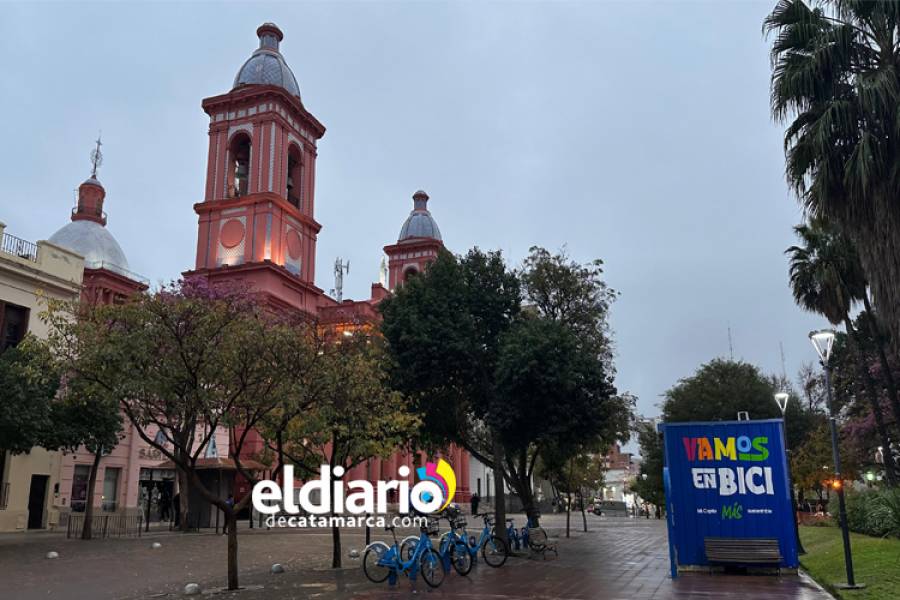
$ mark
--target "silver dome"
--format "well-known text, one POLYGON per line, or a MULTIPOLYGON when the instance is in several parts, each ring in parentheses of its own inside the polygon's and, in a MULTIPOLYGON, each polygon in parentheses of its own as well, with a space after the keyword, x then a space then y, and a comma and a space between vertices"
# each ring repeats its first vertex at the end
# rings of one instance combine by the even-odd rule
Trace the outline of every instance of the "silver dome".
POLYGON ((264 23, 257 31, 260 41, 260 46, 243 65, 235 77, 233 89, 243 85, 273 85, 281 87, 294 96, 300 97, 300 91, 296 78, 280 53, 278 47, 283 35, 276 25, 269 23, 264 23))
POLYGON ((428 196, 424 191, 419 190, 413 196, 414 204, 414 208, 402 226, 398 240, 399 241, 415 238, 429 238, 438 240, 442 240, 441 234, 437 224, 431 215, 427 208, 428 196))
POLYGON ((421 212, 413 211, 409 216, 403 225, 399 237, 399 241, 412 238, 430 238, 442 240, 441 234, 437 224, 429 212, 421 212))
POLYGON ((49 242, 70 250, 85 257, 85 268, 105 268, 130 277, 129 265, 124 253, 116 240, 105 227, 96 222, 88 220, 77 220, 69 223, 60 229, 49 238, 49 242))

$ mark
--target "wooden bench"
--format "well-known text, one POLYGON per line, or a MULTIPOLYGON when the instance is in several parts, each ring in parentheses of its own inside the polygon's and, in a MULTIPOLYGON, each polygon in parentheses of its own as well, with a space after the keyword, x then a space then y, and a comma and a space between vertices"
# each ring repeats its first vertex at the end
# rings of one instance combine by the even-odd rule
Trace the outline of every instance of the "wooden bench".
POLYGON ((704 539, 706 558, 710 563, 721 564, 737 564, 749 566, 780 565, 783 559, 777 539, 755 538, 716 538, 708 537, 704 539))
POLYGON ((546 561, 546 553, 552 551, 558 558, 557 540, 549 538, 545 530, 540 527, 528 527, 528 544, 530 549, 533 553, 540 554, 546 561))

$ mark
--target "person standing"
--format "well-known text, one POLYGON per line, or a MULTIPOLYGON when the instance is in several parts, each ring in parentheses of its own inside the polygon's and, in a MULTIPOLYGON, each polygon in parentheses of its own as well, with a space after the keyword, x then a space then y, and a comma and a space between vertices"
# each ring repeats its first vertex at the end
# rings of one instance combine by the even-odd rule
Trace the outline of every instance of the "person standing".
POLYGON ((480 498, 477 493, 472 493, 470 500, 472 513, 474 515, 478 515, 478 509, 480 502, 480 498))

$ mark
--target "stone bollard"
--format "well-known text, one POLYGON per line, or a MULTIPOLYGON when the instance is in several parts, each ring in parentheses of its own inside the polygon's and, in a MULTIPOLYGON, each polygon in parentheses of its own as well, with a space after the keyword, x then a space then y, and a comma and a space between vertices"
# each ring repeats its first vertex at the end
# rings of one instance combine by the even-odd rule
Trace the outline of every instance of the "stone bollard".
POLYGON ((152 549, 158 549, 162 547, 162 544, 158 542, 153 542, 151 546, 152 549))
POLYGON ((190 595, 188 596, 196 595, 200 595, 201 591, 200 585, 195 583, 188 583, 184 589, 184 595, 190 595))
POLYGON ((284 573, 285 569, 280 563, 276 563, 271 566, 270 572, 273 574, 279 574, 284 573))
POLYGON ((359 559, 360 555, 360 552, 356 549, 351 549, 349 553, 349 557, 352 559, 359 559))
POLYGON ((51 552, 47 552, 46 557, 48 559, 56 559, 60 556, 59 555, 58 553, 54 551, 49 551, 51 552))

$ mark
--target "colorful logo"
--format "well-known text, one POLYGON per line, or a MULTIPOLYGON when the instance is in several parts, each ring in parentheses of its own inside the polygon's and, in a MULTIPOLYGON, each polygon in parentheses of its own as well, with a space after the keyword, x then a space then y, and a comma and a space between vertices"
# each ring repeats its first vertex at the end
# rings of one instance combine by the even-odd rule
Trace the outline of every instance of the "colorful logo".
POLYGON ((421 481, 432 481, 440 488, 444 501, 439 510, 443 510, 450 504, 455 494, 457 485, 455 472, 447 461, 440 459, 437 464, 429 462, 423 467, 417 468, 417 475, 421 481))

